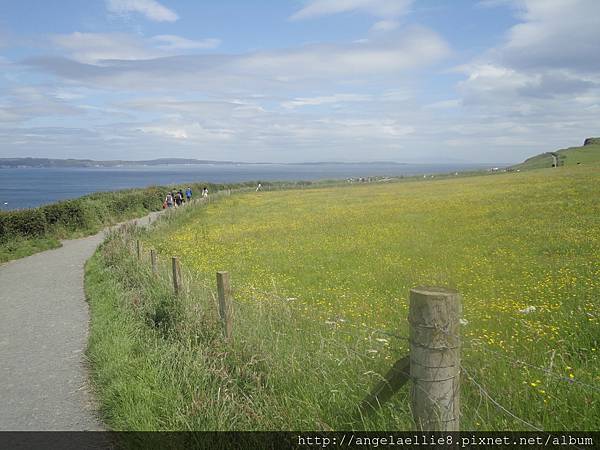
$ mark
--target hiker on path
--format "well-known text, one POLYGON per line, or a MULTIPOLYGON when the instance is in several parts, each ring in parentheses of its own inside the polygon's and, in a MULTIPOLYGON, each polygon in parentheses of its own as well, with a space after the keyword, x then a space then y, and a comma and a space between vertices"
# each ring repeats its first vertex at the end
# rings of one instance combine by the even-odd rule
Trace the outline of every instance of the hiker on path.
POLYGON ((208 198, 208 188, 205 186, 203 189, 202 193, 202 197, 206 198, 207 196, 208 198))
POLYGON ((256 189, 256 192, 260 191, 262 188, 262 187, 261 183, 258 183, 258 185, 256 189))
POLYGON ((173 196, 171 192, 169 192, 166 197, 165 200, 166 203, 168 208, 172 208, 174 204, 174 200, 173 196))
POLYGON ((190 187, 187 187, 185 192, 188 203, 191 200, 192 196, 192 191, 190 187))
POLYGON ((176 192, 175 197, 175 202, 177 207, 181 206, 183 200, 183 196, 182 196, 181 192, 176 192))

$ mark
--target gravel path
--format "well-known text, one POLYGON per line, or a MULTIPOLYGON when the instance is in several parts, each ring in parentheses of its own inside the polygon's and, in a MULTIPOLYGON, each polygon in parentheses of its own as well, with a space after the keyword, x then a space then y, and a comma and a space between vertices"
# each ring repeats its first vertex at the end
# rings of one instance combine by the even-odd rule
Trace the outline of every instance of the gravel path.
MULTIPOLYGON (((61 248, 47 251, 0 266, 0 431, 49 430, 102 430, 103 426, 96 414, 92 397, 89 391, 84 352, 87 345, 89 314, 83 288, 84 264, 104 238, 105 232, 82 239, 64 241, 61 248)), ((154 213, 137 222, 144 226, 155 219, 158 213, 154 213)))

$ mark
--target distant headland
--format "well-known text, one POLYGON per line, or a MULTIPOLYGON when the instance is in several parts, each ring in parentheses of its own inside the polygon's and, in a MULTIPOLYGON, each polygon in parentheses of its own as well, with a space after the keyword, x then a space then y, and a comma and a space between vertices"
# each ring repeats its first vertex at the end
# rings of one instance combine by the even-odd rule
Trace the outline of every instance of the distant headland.
POLYGON ((0 158, 0 168, 106 168, 144 166, 187 165, 272 165, 276 164, 281 165, 326 165, 330 164, 341 165, 373 165, 377 164, 394 165, 404 165, 408 163, 402 163, 390 161, 354 162, 340 162, 336 161, 318 162, 286 163, 250 162, 205 160, 178 158, 162 158, 150 160, 140 160, 136 161, 126 160, 115 160, 99 161, 88 159, 60 159, 42 158, 24 157, 22 158, 0 158))

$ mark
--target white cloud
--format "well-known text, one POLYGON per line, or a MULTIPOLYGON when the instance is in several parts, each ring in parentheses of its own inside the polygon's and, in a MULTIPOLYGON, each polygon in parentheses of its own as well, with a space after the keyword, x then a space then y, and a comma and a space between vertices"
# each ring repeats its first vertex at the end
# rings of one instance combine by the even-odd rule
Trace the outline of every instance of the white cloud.
POLYGON ((32 119, 42 117, 75 116, 84 113, 83 109, 72 105, 55 93, 41 87, 33 86, 20 86, 5 90, 0 98, 0 125, 3 122, 23 122, 32 119))
POLYGON ((70 34, 56 35, 51 37, 52 42, 69 53, 70 57, 80 62, 92 64, 105 60, 137 60, 155 58, 162 54, 154 50, 149 48, 137 37, 132 35, 121 33, 89 33, 75 32, 70 34))
POLYGON ((424 28, 413 27, 395 35, 386 34, 385 38, 347 44, 317 44, 294 48, 233 55, 201 54, 152 58, 156 53, 166 55, 166 50, 146 47, 131 37, 125 39, 122 35, 86 34, 63 35, 57 42, 64 47, 77 62, 65 58, 47 57, 37 57, 26 60, 26 64, 43 69, 62 77, 112 89, 137 87, 137 89, 188 89, 192 91, 217 92, 259 92, 264 89, 272 89, 274 93, 299 81, 305 82, 305 87, 314 84, 347 82, 360 83, 369 83, 371 79, 391 79, 438 62, 450 53, 446 42, 434 32, 424 28))
POLYGON ((145 133, 155 134, 172 138, 177 139, 188 139, 188 135, 187 131, 183 128, 175 128, 167 126, 162 125, 162 126, 157 125, 155 126, 143 126, 138 129, 145 133))
POLYGON ((159 49, 170 51, 177 50, 204 49, 212 49, 218 47, 221 42, 219 39, 210 38, 201 40, 192 40, 174 35, 157 35, 151 39, 156 42, 159 49))
POLYGON ((51 37, 63 57, 34 57, 17 66, 19 71, 37 69, 49 85, 32 92, 22 91, 0 99, 0 148, 14 149, 9 142, 19 142, 19 152, 53 151, 65 156, 77 151, 91 154, 109 149, 115 158, 130 150, 138 158, 162 156, 167 147, 171 156, 194 156, 210 159, 293 161, 344 159, 439 160, 445 157, 481 160, 513 160, 578 141, 582 137, 595 134, 600 118, 600 63, 593 57, 598 46, 595 3, 582 0, 512 1, 518 22, 498 45, 458 69, 465 77, 454 90, 441 92, 448 84, 447 74, 430 70, 451 52, 439 34, 423 27, 398 27, 410 2, 347 1, 310 1, 296 15, 299 20, 345 12, 367 14, 376 18, 367 39, 345 43, 320 43, 290 48, 270 48, 235 55, 201 51, 217 47, 218 39, 193 40, 165 33, 152 37, 114 33, 76 33, 51 37), (544 47, 556 49, 557 57, 544 47))
MULTIPOLYGON (((188 42, 163 35, 152 38, 107 34, 84 34, 64 35, 55 42, 71 58, 41 57, 25 60, 26 66, 53 74, 63 89, 53 88, 60 98, 73 104, 85 102, 103 110, 80 106, 97 121, 85 120, 86 129, 40 129, 39 134, 48 133, 48 147, 67 155, 75 142, 88 153, 109 147, 116 153, 136 149, 139 157, 162 154, 167 146, 171 155, 189 156, 202 149, 202 158, 295 161, 331 159, 405 159, 395 153, 407 139, 414 139, 419 129, 420 114, 414 102, 415 90, 411 81, 415 72, 436 63, 450 53, 445 41, 431 30, 416 27, 396 32, 377 35, 364 42, 307 45, 300 47, 229 55, 212 53, 151 58, 179 50, 158 48, 162 44, 189 47, 188 42), (111 98, 98 105, 90 99, 111 98), (86 98, 78 98, 77 92, 84 92, 86 98), (93 89, 100 89, 97 96, 93 94, 93 89)), ((40 137, 27 137, 28 143, 19 146, 20 151, 34 151, 44 139, 40 137)), ((4 130, 7 138, 16 139, 22 132, 4 130)))
POLYGON ((140 98, 115 104, 115 107, 134 111, 153 112, 157 112, 175 118, 204 118, 209 117, 223 119, 235 117, 245 117, 249 114, 254 115, 263 113, 264 109, 254 104, 233 100, 182 100, 176 97, 156 97, 140 98))
POLYGON ((562 68, 573 70, 599 70, 600 66, 598 55, 600 51, 600 3, 596 0, 517 0, 516 5, 520 6, 520 13, 521 22, 510 29, 506 42, 499 50, 499 56, 505 64, 523 69, 562 68))
POLYGON ((374 32, 386 32, 391 31, 396 29, 400 27, 400 22, 396 20, 382 20, 377 22, 372 26, 371 31, 374 32))
MULTIPOLYGON (((597 106, 600 98, 600 72, 593 67, 594 61, 584 62, 576 53, 587 51, 585 47, 571 46, 566 37, 564 42, 555 41, 561 33, 560 26, 554 27, 539 16, 531 23, 528 10, 521 16, 524 22, 511 29, 506 42, 482 55, 473 62, 461 67, 467 78, 458 84, 457 90, 461 97, 453 114, 460 114, 461 122, 450 126, 446 125, 444 141, 447 145, 460 147, 463 152, 476 148, 476 142, 484 142, 498 153, 525 157, 537 153, 576 144, 587 135, 596 135, 600 121, 600 110, 597 106), (537 52, 540 45, 550 45, 563 58, 555 58, 551 53, 537 52), (523 58, 527 54, 531 54, 531 58, 523 58)), ((585 32, 592 43, 596 42, 592 36, 597 30, 588 28, 585 32)), ((568 2, 555 0, 554 7, 559 3, 568 10, 568 2)), ((539 2, 544 6, 552 2, 539 2)), ((575 41, 581 38, 573 35, 575 41)))
POLYGON ((306 5, 290 17, 291 20, 298 20, 307 19, 336 14, 357 11, 367 13, 377 17, 396 17, 406 13, 408 9, 414 0, 310 0, 306 5))
POLYGON ((259 52, 241 57, 238 64, 243 70, 252 73, 272 74, 277 76, 279 80, 286 81, 316 77, 348 78, 369 75, 385 75, 409 70, 436 62, 449 55, 449 49, 444 40, 429 29, 413 27, 402 34, 386 40, 375 40, 355 42, 348 45, 314 45, 274 52, 259 52))
POLYGON ((478 7, 487 8, 491 8, 503 6, 515 6, 515 2, 519 0, 480 0, 477 4, 478 7))
MULTIPOLYGON (((519 23, 510 28, 503 43, 461 68, 468 78, 459 84, 459 90, 463 96, 465 105, 486 108, 490 111, 502 110, 508 113, 531 116, 567 109, 567 104, 577 97, 593 97, 600 89, 600 63, 597 56, 600 52, 600 2, 593 0, 513 0, 509 3, 515 8, 519 23)), ((484 2, 485 6, 495 6, 509 2, 484 2)))
POLYGON ((142 14, 149 20, 160 22, 174 22, 178 20, 179 16, 173 11, 154 0, 106 0, 106 3, 108 11, 117 14, 123 15, 134 12, 142 14))
POLYGON ((432 103, 424 106, 424 108, 429 109, 434 109, 434 110, 438 109, 440 110, 457 108, 461 106, 462 104, 462 100, 458 99, 451 99, 449 100, 445 100, 432 103))
POLYGON ((335 104, 351 102, 361 102, 370 100, 373 98, 369 95, 351 94, 336 94, 334 95, 296 98, 290 101, 282 102, 282 107, 289 109, 306 106, 317 106, 327 104, 335 104))
POLYGON ((121 33, 89 33, 75 32, 70 34, 53 35, 50 39, 54 44, 67 52, 71 58, 79 62, 90 64, 104 63, 111 60, 145 60, 163 57, 191 50, 215 48, 221 42, 217 39, 192 40, 174 35, 160 35, 146 39, 136 35, 121 33))
POLYGON ((519 23, 510 28, 503 43, 461 68, 468 77, 458 87, 463 96, 464 104, 493 111, 501 110, 507 113, 532 116, 553 111, 567 110, 567 104, 576 97, 589 96, 600 91, 600 63, 597 56, 600 52, 600 2, 593 0, 554 0, 550 1, 528 0, 514 0, 510 3, 515 7, 519 23))

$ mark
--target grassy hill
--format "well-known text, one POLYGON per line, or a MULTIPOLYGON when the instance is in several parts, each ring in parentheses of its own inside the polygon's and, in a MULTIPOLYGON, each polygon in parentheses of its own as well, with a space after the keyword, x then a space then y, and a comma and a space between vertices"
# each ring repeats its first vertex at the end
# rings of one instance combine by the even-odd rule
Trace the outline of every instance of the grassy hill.
POLYGON ((600 138, 588 138, 583 146, 577 147, 572 147, 559 150, 555 152, 548 152, 537 155, 527 159, 522 163, 512 166, 513 169, 526 170, 552 167, 553 162, 552 153, 557 153, 560 165, 569 166, 592 164, 600 164, 600 138))
POLYGON ((600 413, 600 317, 596 300, 600 298, 599 237, 600 171, 590 163, 578 166, 484 176, 290 191, 252 192, 229 196, 199 208, 187 208, 135 237, 110 239, 87 265, 86 286, 92 314, 89 361, 108 425, 117 430, 398 430, 413 429, 408 388, 404 388, 375 414, 359 415, 358 404, 394 362, 407 354, 407 293, 412 286, 438 284, 454 287, 463 295, 463 342, 461 386, 462 430, 596 430, 600 413), (214 276, 217 270, 228 270, 232 277, 234 327, 231 341, 224 340, 218 325, 214 276), (184 272, 184 291, 176 297, 172 292, 169 273, 172 254, 179 256, 184 272), (149 248, 157 249, 160 266, 156 276, 150 271, 149 248), (141 238, 145 250, 140 264, 130 249, 141 238))

